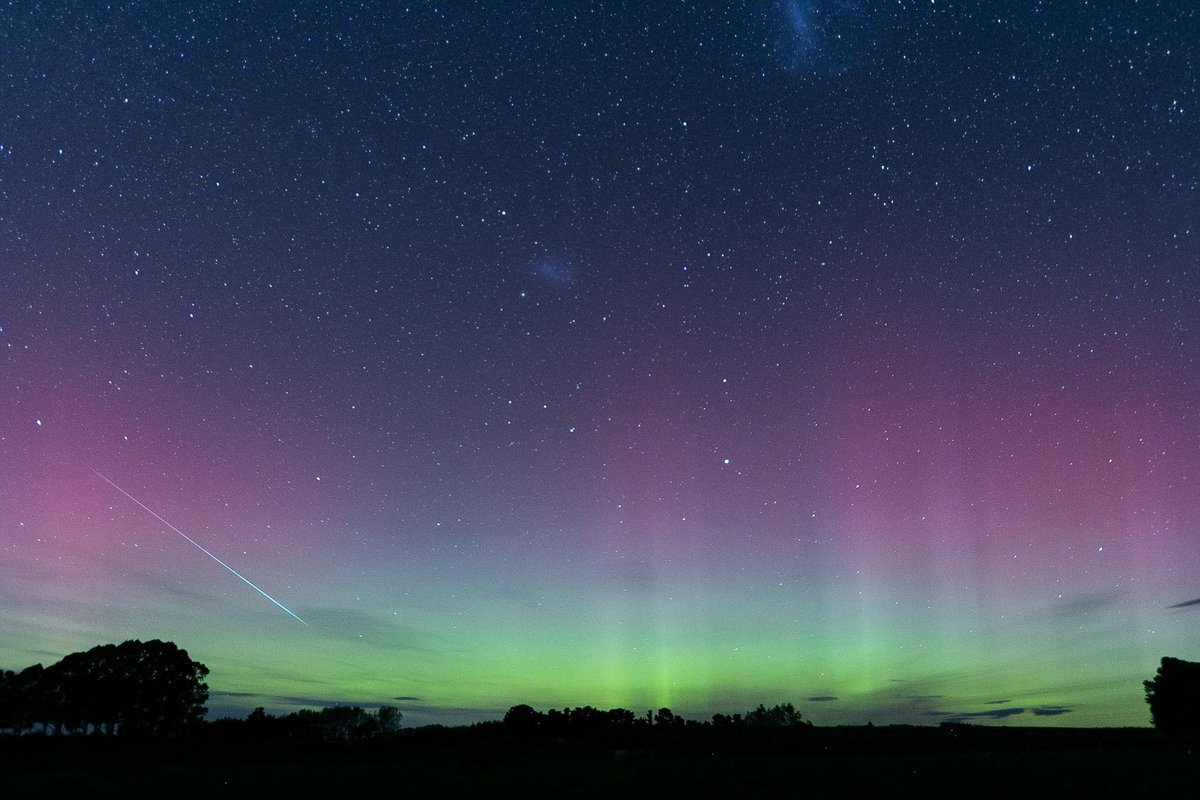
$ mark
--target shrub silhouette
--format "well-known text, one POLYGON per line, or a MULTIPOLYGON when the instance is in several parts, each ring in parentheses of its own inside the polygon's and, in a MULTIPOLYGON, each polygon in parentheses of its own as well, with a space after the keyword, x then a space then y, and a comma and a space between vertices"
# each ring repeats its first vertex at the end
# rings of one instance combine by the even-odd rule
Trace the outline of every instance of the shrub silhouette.
POLYGON ((1157 729, 1166 733, 1200 733, 1200 664, 1170 657, 1163 657, 1154 679, 1144 681, 1146 700, 1150 707, 1152 722, 1157 729))

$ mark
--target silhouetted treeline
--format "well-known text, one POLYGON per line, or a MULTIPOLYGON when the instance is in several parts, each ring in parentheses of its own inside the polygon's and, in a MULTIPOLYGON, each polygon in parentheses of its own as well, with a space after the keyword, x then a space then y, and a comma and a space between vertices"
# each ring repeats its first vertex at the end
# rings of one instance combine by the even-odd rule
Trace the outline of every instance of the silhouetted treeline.
POLYGON ((589 706, 539 711, 526 704, 511 707, 501 721, 484 722, 458 728, 435 726, 407 730, 398 739, 402 714, 396 707, 384 706, 374 713, 358 707, 338 706, 317 710, 302 710, 280 716, 269 715, 260 706, 244 719, 225 718, 209 723, 204 730, 210 738, 271 742, 351 743, 392 739, 408 742, 471 741, 539 741, 574 740, 618 746, 646 743, 705 741, 715 735, 726 737, 743 731, 744 737, 781 736, 787 740, 795 739, 783 729, 799 734, 813 728, 789 702, 768 708, 761 705, 746 714, 716 715, 710 722, 688 719, 665 708, 639 714, 624 708, 605 710, 589 706))
POLYGON ((762 705, 745 714, 715 714, 710 722, 688 719, 665 708, 639 715, 625 708, 617 708, 606 711, 588 706, 540 712, 525 704, 514 706, 505 714, 502 724, 509 731, 520 733, 540 733, 556 735, 603 732, 642 731, 654 730, 659 732, 684 731, 712 728, 720 730, 765 728, 807 728, 811 726, 790 702, 768 708, 762 705))
POLYGON ((317 710, 304 709, 281 716, 268 715, 262 707, 257 708, 244 720, 229 718, 219 719, 209 724, 207 733, 218 738, 245 738, 261 741, 292 741, 329 743, 369 741, 384 738, 399 731, 402 715, 399 709, 385 705, 373 713, 360 707, 335 706, 317 710))
MULTIPOLYGON (((129 640, 119 645, 107 644, 71 654, 46 668, 39 663, 17 672, 0 670, 0 730, 21 736, 29 733, 144 736, 174 736, 201 726, 208 697, 207 667, 170 642, 129 640)), ((812 726, 790 702, 766 708, 763 704, 744 714, 715 714, 709 722, 687 719, 666 708, 639 713, 623 708, 604 710, 589 706, 539 711, 526 704, 510 707, 502 721, 482 723, 464 728, 472 738, 502 736, 516 740, 590 738, 595 739, 641 741, 737 739, 744 742, 771 739, 792 742, 809 739, 812 726)), ((336 706, 319 710, 302 710, 276 718, 258 707, 245 720, 221 719, 203 727, 216 738, 244 738, 332 743, 377 740, 398 733, 402 716, 396 707, 384 706, 373 712, 358 707, 336 706)), ((1154 678, 1143 682, 1154 726, 1164 733, 1200 733, 1200 664, 1164 656, 1154 678)), ((433 738, 446 729, 433 726, 424 730, 433 738)))
POLYGON ((20 735, 29 732, 172 736, 199 725, 205 714, 208 689, 203 680, 209 671, 202 663, 190 659, 186 651, 169 642, 129 640, 119 645, 109 644, 70 654, 46 668, 39 663, 18 672, 0 671, 0 729, 20 735))

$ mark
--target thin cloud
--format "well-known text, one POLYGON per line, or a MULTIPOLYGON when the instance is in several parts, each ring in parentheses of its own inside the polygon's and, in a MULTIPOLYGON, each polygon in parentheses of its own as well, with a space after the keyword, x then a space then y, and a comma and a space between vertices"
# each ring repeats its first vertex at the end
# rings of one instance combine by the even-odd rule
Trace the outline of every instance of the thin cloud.
POLYGON ((929 712, 930 716, 940 717, 947 722, 960 722, 977 719, 990 719, 997 720, 1025 713, 1026 709, 1022 707, 1010 707, 984 711, 956 712, 934 711, 929 712))
POLYGON ((1030 709, 1031 713, 1037 716, 1056 716, 1072 712, 1075 708, 1068 706, 1043 706, 1030 709))
POLYGON ((1067 597, 1053 604, 1053 614, 1059 618, 1075 619, 1092 617, 1100 614, 1117 605, 1124 598, 1124 592, 1118 591, 1104 591, 1098 592, 1083 593, 1067 597))

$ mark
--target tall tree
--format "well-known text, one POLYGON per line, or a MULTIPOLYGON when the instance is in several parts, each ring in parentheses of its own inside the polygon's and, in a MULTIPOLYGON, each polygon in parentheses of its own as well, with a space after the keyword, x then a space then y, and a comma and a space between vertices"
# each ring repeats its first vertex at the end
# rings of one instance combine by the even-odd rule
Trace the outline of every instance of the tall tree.
POLYGON ((15 691, 16 673, 9 670, 0 670, 0 731, 9 730, 15 728, 14 717, 15 719, 16 698, 15 691))
POLYGON ((379 708, 377 714, 377 720, 379 733, 386 736, 394 733, 400 729, 403 715, 399 708, 393 706, 385 705, 379 708))
POLYGON ((111 654, 111 661, 104 666, 114 678, 112 685, 119 698, 121 733, 131 734, 175 735, 199 723, 205 714, 209 687, 203 682, 209 671, 204 664, 190 659, 186 650, 179 649, 174 643, 155 640, 144 642, 133 640, 118 645, 111 654))
POLYGON ((1149 705, 1154 726, 1165 733, 1191 733, 1200 732, 1200 664, 1170 657, 1163 657, 1154 679, 1144 681, 1146 701, 1149 705))
POLYGON ((45 724, 49 714, 49 704, 43 680, 45 670, 40 663, 26 668, 15 675, 12 686, 14 699, 12 715, 14 732, 19 735, 32 728, 38 723, 45 724))

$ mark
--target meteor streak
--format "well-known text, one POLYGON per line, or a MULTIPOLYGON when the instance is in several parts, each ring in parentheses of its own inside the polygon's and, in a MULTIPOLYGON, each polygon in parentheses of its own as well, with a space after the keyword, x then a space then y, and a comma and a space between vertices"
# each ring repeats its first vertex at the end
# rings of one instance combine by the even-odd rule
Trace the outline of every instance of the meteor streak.
POLYGON ((310 627, 308 623, 259 587, 179 529, 105 476, 93 467, 92 471, 103 480, 170 529, 178 534, 209 557, 283 611, 304 625, 310 627))

